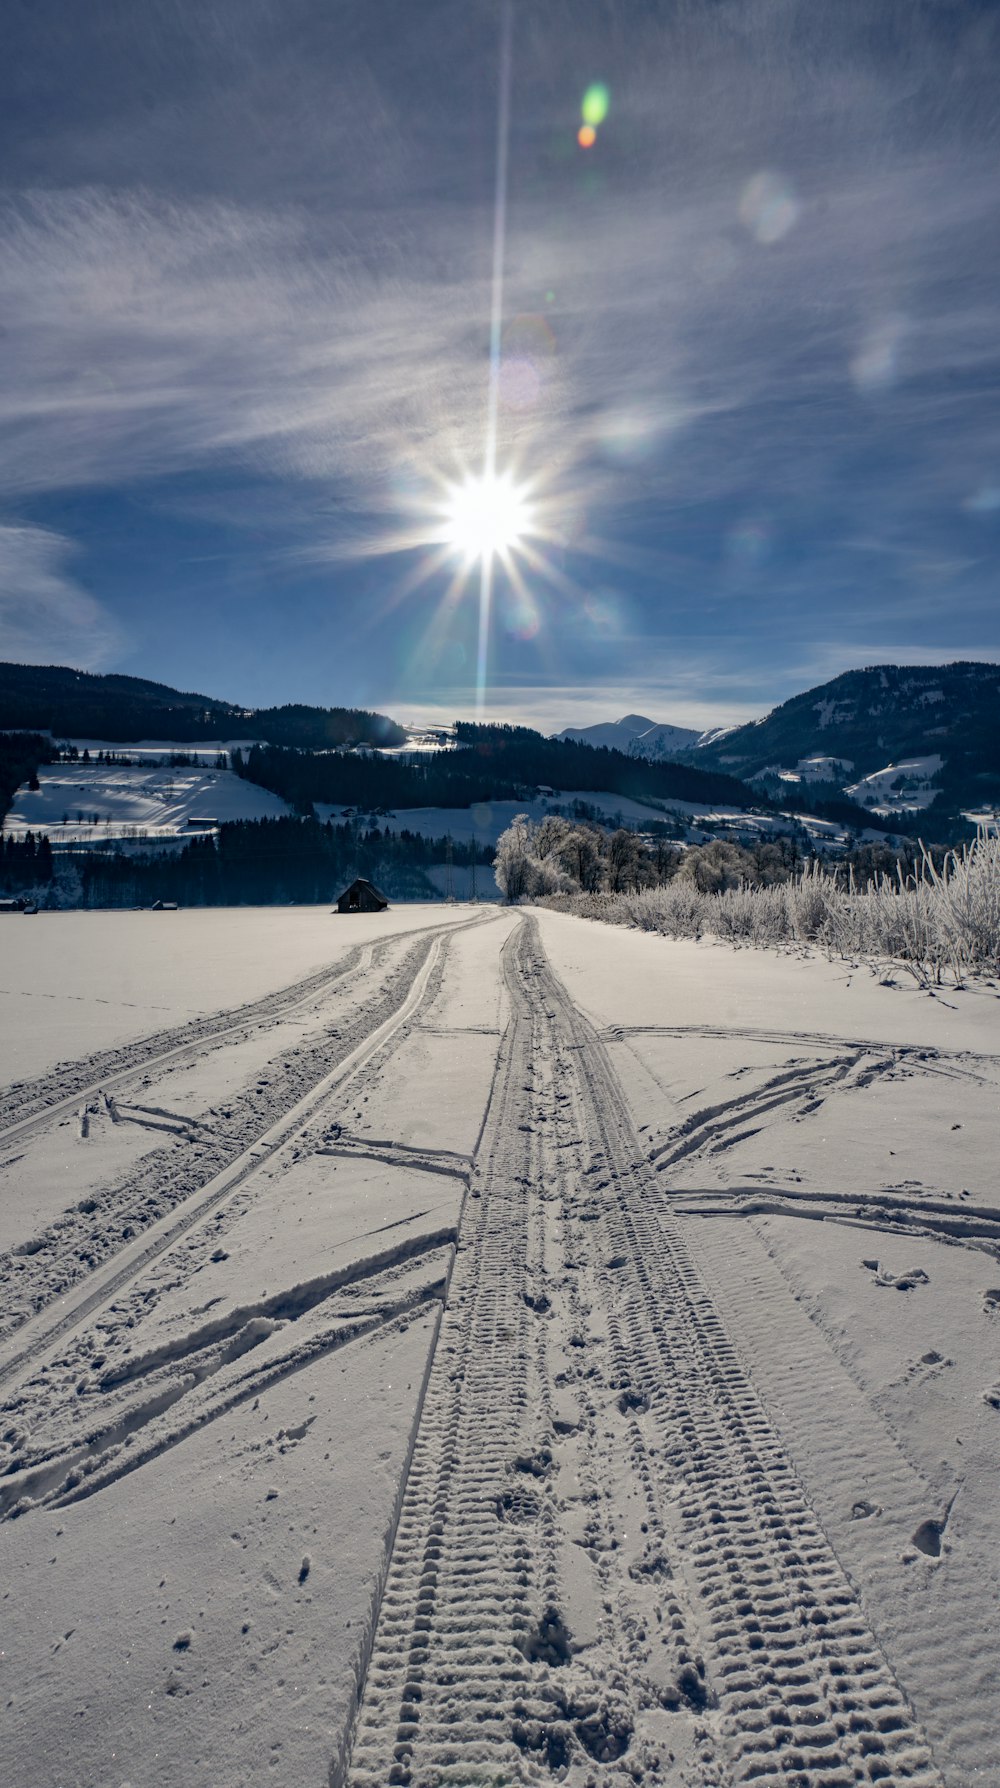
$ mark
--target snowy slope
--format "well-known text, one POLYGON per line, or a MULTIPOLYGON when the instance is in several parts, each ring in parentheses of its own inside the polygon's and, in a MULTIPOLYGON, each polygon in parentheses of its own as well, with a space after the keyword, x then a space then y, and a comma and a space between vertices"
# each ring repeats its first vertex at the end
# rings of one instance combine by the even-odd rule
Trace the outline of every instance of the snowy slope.
POLYGON ((925 756, 909 758, 872 773, 847 787, 845 792, 858 803, 885 817, 924 809, 933 801, 937 792, 937 783, 944 761, 940 754, 930 754, 925 756))
POLYGON ((4 826, 6 835, 20 837, 28 831, 47 832, 55 844, 142 835, 165 838, 192 835, 197 829, 188 825, 190 819, 244 820, 285 815, 291 811, 283 799, 236 776, 231 772, 202 767, 124 766, 72 763, 40 767, 38 791, 20 788, 4 826))
POLYGON ((795 783, 833 783, 839 788, 843 786, 845 776, 853 769, 853 764, 847 759, 816 755, 800 759, 793 770, 776 765, 769 766, 759 773, 760 778, 776 777, 780 781, 795 783))
MULTIPOLYGON (((749 812, 741 808, 673 800, 658 802, 655 806, 600 791, 572 790, 520 801, 497 801, 464 808, 429 807, 398 810, 372 819, 372 823, 387 831, 409 831, 428 838, 452 837, 456 854, 473 839, 481 845, 495 842, 517 815, 525 814, 537 825, 551 812, 572 817, 575 803, 580 803, 598 823, 643 831, 660 822, 676 822, 679 838, 688 843, 706 843, 717 837, 751 843, 788 833, 792 825, 806 833, 817 850, 838 850, 846 844, 848 835, 844 825, 808 814, 772 812, 749 812)), ((352 810, 316 803, 316 817, 337 823, 352 810)), ((884 834, 873 830, 860 833, 862 842, 878 841, 884 834)), ((435 872, 431 879, 443 888, 442 878, 435 872)))
MULTIPOLYGON (((847 795, 866 804, 868 793, 876 793, 876 807, 888 782, 915 764, 917 784, 932 780, 945 812, 956 812, 968 805, 995 804, 1000 788, 1000 729, 996 723, 1000 693, 1000 664, 971 662, 931 666, 880 665, 848 672, 787 700, 757 723, 734 729, 704 748, 705 764, 746 779, 777 777, 780 771, 802 770, 803 761, 838 758, 851 766, 840 785, 847 795), (934 760, 932 777, 921 773, 934 760)), ((918 797, 889 805, 887 811, 927 806, 926 790, 916 788, 918 797)))

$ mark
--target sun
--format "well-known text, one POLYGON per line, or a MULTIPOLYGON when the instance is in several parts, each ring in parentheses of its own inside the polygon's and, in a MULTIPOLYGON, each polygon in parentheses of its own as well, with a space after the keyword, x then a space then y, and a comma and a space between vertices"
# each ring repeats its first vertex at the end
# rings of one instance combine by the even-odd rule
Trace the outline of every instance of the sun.
POLYGON ((506 558, 532 529, 532 512, 525 490, 517 485, 510 473, 489 473, 469 477, 448 490, 443 511, 442 542, 462 556, 468 564, 506 558))

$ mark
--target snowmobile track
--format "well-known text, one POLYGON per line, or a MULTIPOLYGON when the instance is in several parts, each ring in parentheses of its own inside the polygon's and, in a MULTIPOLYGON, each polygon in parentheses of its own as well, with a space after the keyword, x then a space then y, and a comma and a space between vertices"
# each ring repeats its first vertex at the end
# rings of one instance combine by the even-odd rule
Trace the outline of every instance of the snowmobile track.
POLYGON ((942 1788, 929 1748, 689 1253, 663 1184, 645 1160, 603 1045, 549 969, 533 918, 513 932, 503 955, 512 1008, 483 1139, 463 1213, 454 1269, 426 1389, 354 1729, 330 1772, 331 1788, 441 1788, 452 1785, 661 1780, 663 1710, 688 1732, 689 1782, 701 1788, 867 1788, 942 1788), (560 1612, 565 1607, 553 1399, 559 1349, 539 1311, 568 1294, 579 1361, 575 1385, 582 1411, 622 1412, 627 1457, 645 1502, 644 1532, 666 1560, 655 1593, 676 1678, 655 1704, 649 1687, 650 1641, 602 1523, 600 1484, 613 1459, 588 1443, 585 1464, 593 1512, 586 1538, 600 1590, 596 1632, 577 1648, 560 1612))

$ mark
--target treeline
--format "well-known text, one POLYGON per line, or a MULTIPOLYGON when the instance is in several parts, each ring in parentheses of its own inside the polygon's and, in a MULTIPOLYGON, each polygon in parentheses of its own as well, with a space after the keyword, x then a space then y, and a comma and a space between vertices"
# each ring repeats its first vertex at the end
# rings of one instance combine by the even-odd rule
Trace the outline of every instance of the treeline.
POLYGON ((267 745, 233 753, 232 768, 246 779, 283 797, 299 812, 310 812, 314 804, 351 805, 368 810, 421 806, 460 807, 493 800, 531 799, 540 785, 562 790, 592 790, 638 800, 672 800, 746 807, 760 801, 745 786, 730 777, 671 764, 654 764, 572 742, 548 740, 528 729, 463 725, 458 728, 461 749, 429 755, 427 763, 411 764, 392 758, 339 754, 319 755, 267 745))
POLYGON ((505 780, 512 790, 508 798, 516 799, 516 787, 545 785, 564 790, 589 790, 637 800, 674 800, 744 807, 769 805, 737 779, 723 772, 703 770, 673 762, 654 762, 606 748, 598 748, 575 741, 547 738, 529 728, 459 721, 455 738, 465 749, 457 758, 471 757, 490 778, 505 780))
POLYGON ((775 803, 785 812, 804 814, 827 820, 855 831, 869 829, 892 835, 911 832, 918 819, 923 820, 925 815, 900 814, 887 818, 872 812, 844 795, 820 795, 813 784, 808 791, 786 785, 775 803))
MULTIPOLYGON (((455 865, 470 864, 473 846, 427 838, 411 832, 391 833, 378 829, 286 817, 224 824, 216 835, 194 838, 178 851, 124 852, 120 850, 60 851, 54 857, 59 904, 89 907, 145 907, 160 899, 186 906, 255 905, 331 902, 358 874, 375 882, 390 898, 437 898, 437 891, 426 877, 426 868, 445 861, 450 847, 455 865)), ((9 891, 36 888, 42 877, 31 878, 27 856, 20 862, 24 877, 12 883, 9 891)), ((480 845, 474 851, 486 886, 494 848, 480 845)))
POLYGON ((896 965, 911 973, 919 985, 927 988, 986 975, 991 986, 1000 969, 1000 838, 981 831, 974 842, 935 857, 926 852, 910 873, 876 874, 863 884, 845 872, 842 862, 832 867, 814 858, 798 874, 772 885, 729 885, 705 892, 694 877, 680 873, 666 884, 637 891, 556 893, 542 898, 546 903, 579 916, 658 932, 673 938, 696 939, 707 933, 732 944, 765 947, 810 944, 854 963, 867 960, 882 981, 894 985, 896 965))
POLYGON ((252 713, 250 730, 272 744, 302 749, 326 750, 359 744, 374 746, 403 746, 407 736, 404 728, 387 716, 372 711, 341 708, 318 708, 300 704, 288 704, 283 706, 256 710, 252 713))
POLYGON ((0 724, 9 728, 40 729, 60 738, 88 737, 122 744, 148 738, 193 743, 229 737, 256 736, 286 745, 319 750, 354 744, 399 745, 405 742, 405 730, 387 716, 353 708, 324 708, 297 704, 255 709, 171 688, 152 681, 118 674, 98 675, 58 666, 33 666, 0 662, 0 724))
POLYGON ((500 890, 510 902, 559 894, 616 894, 660 887, 680 876, 705 893, 743 884, 772 885, 789 879, 800 872, 804 859, 800 841, 792 835, 759 842, 747 847, 721 840, 683 849, 663 838, 647 838, 625 828, 607 831, 549 814, 539 825, 522 815, 499 837, 495 859, 495 875, 500 890))
POLYGON ((28 833, 22 838, 0 837, 0 889, 5 895, 48 886, 53 881, 54 859, 48 836, 28 833))
POLYGON ((37 788, 37 772, 42 763, 50 761, 54 755, 50 741, 37 734, 15 733, 0 733, 0 823, 6 817, 18 788, 24 783, 37 788))
MULTIPOLYGON (((626 894, 662 887, 676 879, 703 894, 716 894, 736 889, 776 887, 797 879, 815 855, 809 845, 793 833, 745 844, 719 839, 683 849, 663 838, 646 837, 621 827, 609 833, 598 826, 549 815, 539 825, 522 815, 499 837, 494 868, 498 885, 509 901, 564 895, 626 894)), ((895 847, 880 843, 860 846, 838 858, 826 872, 845 886, 868 887, 889 877, 906 879, 920 873, 927 862, 940 869, 948 854, 943 846, 926 851, 923 846, 906 841, 895 847)))

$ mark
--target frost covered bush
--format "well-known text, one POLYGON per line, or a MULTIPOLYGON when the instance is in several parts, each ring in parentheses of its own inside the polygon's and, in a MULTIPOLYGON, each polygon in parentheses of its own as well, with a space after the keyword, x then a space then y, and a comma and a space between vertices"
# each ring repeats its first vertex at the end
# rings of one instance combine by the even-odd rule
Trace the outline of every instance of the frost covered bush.
POLYGON ((633 893, 561 894, 546 903, 583 916, 660 932, 675 938, 697 938, 706 933, 727 941, 760 946, 794 943, 814 944, 836 956, 904 966, 922 986, 981 974, 1000 975, 1000 836, 985 832, 959 852, 951 852, 939 869, 927 854, 911 876, 883 874, 862 889, 815 860, 795 879, 769 886, 723 886, 719 892, 703 891, 695 876, 678 875, 664 886, 633 893))

